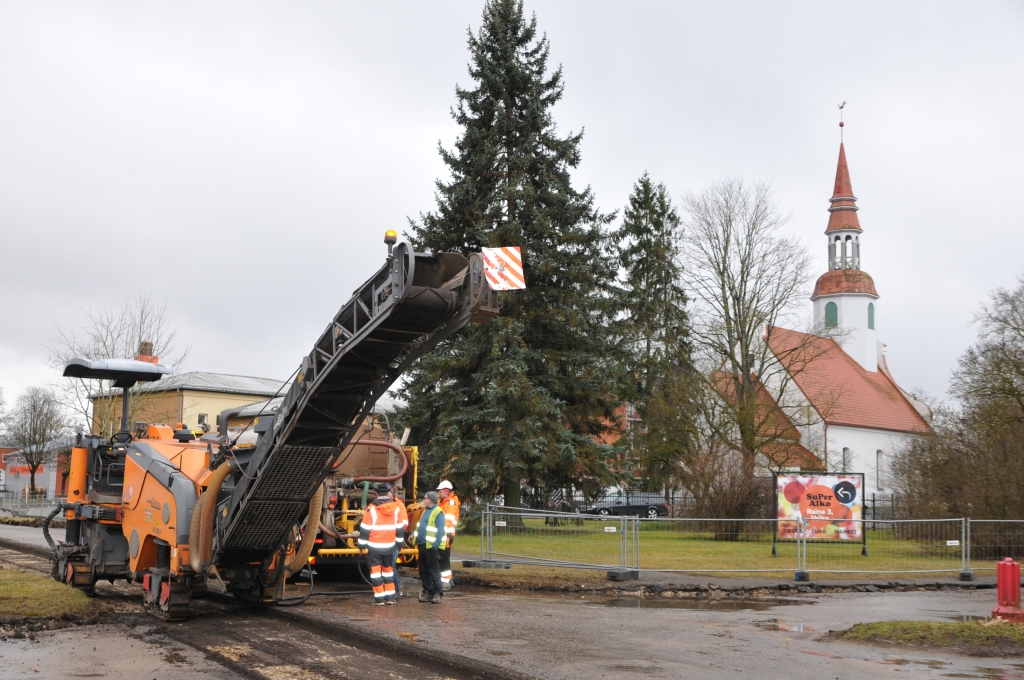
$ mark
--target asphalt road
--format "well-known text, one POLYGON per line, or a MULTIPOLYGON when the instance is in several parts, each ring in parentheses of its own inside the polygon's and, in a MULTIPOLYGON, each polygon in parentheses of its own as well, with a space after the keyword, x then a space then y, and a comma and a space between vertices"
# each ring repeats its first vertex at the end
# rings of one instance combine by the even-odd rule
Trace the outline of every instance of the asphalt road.
MULTIPOLYGON (((303 670, 301 678, 361 677, 378 662, 390 677, 440 677, 447 674, 417 670, 416 654, 433 654, 487 664, 536 678, 726 678, 749 677, 785 679, 943 677, 1024 679, 1024 659, 977 659, 938 652, 876 647, 820 639, 826 631, 844 629, 858 622, 901 619, 950 620, 989 614, 995 601, 995 590, 813 594, 787 596, 787 600, 673 597, 607 599, 576 595, 526 595, 482 588, 458 588, 440 605, 421 604, 407 597, 397 607, 373 608, 369 595, 312 599, 300 607, 253 616, 232 609, 200 603, 192 621, 152 630, 156 634, 203 652, 214 668, 220 664, 253 677, 270 677, 284 666, 303 670), (382 645, 383 656, 366 652, 374 644, 382 645)), ((15 532, 28 541, 38 529, 15 532)), ((406 594, 413 594, 415 581, 405 581, 406 594)), ((11 537, 10 527, 0 527, 0 537, 11 537)))

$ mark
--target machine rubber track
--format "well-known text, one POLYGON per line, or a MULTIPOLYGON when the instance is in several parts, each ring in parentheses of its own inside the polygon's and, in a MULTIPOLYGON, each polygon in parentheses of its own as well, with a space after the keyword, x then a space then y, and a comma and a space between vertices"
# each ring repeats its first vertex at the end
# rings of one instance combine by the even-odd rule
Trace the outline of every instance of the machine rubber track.
POLYGON ((148 602, 147 594, 143 591, 143 607, 150 614, 163 621, 178 621, 185 620, 189 614, 192 591, 190 587, 182 583, 173 581, 169 583, 170 592, 166 602, 161 604, 148 602))

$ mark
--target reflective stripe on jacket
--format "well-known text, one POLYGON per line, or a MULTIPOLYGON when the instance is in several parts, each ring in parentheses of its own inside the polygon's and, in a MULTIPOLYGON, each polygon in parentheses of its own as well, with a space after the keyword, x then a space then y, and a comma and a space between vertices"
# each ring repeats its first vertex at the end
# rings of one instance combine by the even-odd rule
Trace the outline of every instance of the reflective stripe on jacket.
POLYGON ((458 497, 453 492, 447 498, 439 503, 445 515, 446 521, 446 534, 452 537, 455 535, 459 519, 461 503, 458 497))
POLYGON ((360 547, 366 548, 371 552, 381 554, 391 554, 396 544, 401 542, 404 536, 404 525, 401 515, 404 509, 399 502, 379 498, 366 508, 360 526, 360 534, 357 542, 360 547))
POLYGON ((395 545, 400 547, 403 542, 405 533, 408 533, 409 525, 409 519, 407 510, 405 506, 402 502, 396 502, 399 508, 399 512, 398 516, 399 518, 398 524, 401 525, 402 531, 401 535, 396 533, 396 538, 395 545))
POLYGON ((413 532, 414 543, 418 545, 424 545, 428 550, 437 547, 440 541, 440 537, 445 536, 445 520, 441 507, 436 505, 428 511, 424 511, 421 516, 416 530, 413 532))

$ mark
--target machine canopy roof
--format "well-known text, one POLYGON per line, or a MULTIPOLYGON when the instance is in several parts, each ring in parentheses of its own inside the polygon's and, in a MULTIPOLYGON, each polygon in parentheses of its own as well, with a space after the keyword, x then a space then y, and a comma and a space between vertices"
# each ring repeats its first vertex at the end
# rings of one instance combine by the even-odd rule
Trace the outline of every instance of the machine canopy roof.
POLYGON ((130 359, 119 359, 91 360, 79 358, 74 358, 68 362, 63 373, 63 377, 102 379, 114 380, 114 387, 130 387, 137 382, 153 382, 161 379, 163 375, 170 374, 172 369, 161 364, 154 364, 143 361, 130 359))

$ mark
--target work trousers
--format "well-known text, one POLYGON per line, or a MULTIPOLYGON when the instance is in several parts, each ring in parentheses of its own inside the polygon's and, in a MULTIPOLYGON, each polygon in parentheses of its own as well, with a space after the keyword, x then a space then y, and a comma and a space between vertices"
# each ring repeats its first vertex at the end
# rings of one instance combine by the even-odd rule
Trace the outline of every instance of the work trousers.
POLYGON ((442 594, 442 589, 439 561, 439 551, 437 547, 428 549, 424 543, 417 546, 419 553, 419 571, 423 590, 427 595, 442 594))
POLYGON ((370 569, 370 581, 373 589, 375 601, 386 601, 395 599, 395 573, 393 563, 393 557, 391 553, 381 554, 370 552, 367 557, 367 562, 370 569))
POLYGON ((401 548, 401 544, 396 544, 392 557, 392 562, 394 570, 394 575, 395 597, 398 598, 401 596, 401 592, 400 579, 398 569, 398 562, 399 552, 401 548))
MULTIPOLYGON (((451 543, 449 542, 445 546, 438 548, 440 576, 442 584, 450 584, 452 579, 451 562, 451 543)), ((449 540, 453 542, 454 538, 453 535, 449 540)))

